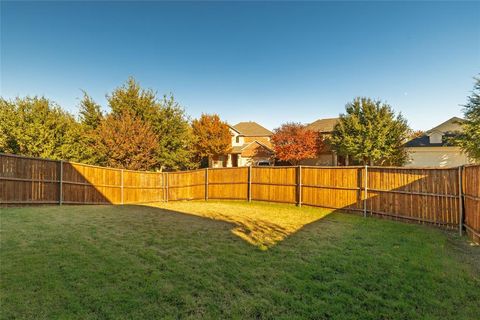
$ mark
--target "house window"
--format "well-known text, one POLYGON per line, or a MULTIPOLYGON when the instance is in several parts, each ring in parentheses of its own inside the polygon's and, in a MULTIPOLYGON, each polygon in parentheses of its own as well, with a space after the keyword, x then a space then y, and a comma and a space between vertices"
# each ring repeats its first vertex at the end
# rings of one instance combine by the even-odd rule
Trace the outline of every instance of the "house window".
POLYGON ((237 135, 236 138, 236 142, 237 144, 240 143, 240 136, 237 135))

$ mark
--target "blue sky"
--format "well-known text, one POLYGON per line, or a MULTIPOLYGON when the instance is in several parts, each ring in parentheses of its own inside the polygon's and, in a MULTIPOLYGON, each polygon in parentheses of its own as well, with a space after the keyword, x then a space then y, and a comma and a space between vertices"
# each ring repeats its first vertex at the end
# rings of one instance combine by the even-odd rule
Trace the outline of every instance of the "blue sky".
POLYGON ((406 3, 384 2, 288 2, 274 3, 168 2, 9 2, 1 1, 1 96, 8 98, 27 95, 45 95, 73 113, 77 112, 82 88, 106 109, 105 95, 124 82, 129 76, 133 76, 144 86, 156 90, 160 95, 171 92, 193 118, 203 113, 219 113, 222 118, 233 124, 239 121, 254 120, 271 129, 286 121, 309 122, 325 117, 333 117, 344 111, 345 104, 356 96, 367 96, 384 100, 403 113, 414 129, 428 129, 453 116, 461 116, 461 106, 474 85, 472 77, 480 73, 480 2, 412 2, 406 3))

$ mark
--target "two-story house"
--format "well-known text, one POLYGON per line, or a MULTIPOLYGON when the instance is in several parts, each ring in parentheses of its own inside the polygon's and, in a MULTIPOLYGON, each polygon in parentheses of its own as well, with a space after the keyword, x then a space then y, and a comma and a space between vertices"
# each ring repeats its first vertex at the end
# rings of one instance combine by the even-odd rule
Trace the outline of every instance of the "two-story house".
POLYGON ((465 120, 457 117, 454 117, 429 130, 423 135, 407 142, 405 146, 410 155, 410 159, 406 166, 411 167, 417 166, 422 167, 426 166, 443 167, 458 166, 470 163, 468 156, 457 146, 454 145, 451 140, 455 135, 462 131, 461 123, 465 120))
MULTIPOLYGON (((324 144, 323 148, 315 158, 302 160, 301 163, 303 165, 320 166, 342 166, 349 165, 349 161, 348 156, 346 157, 337 155, 329 146, 328 144, 324 144)), ((327 118, 323 119, 319 119, 311 123, 306 125, 306 128, 316 132, 320 135, 325 139, 328 139, 331 135, 334 129, 335 125, 339 122, 339 118, 327 118)))
POLYGON ((238 167, 254 165, 264 165, 273 164, 274 160, 274 153, 271 142, 272 132, 255 122, 248 121, 250 122, 241 122, 230 127, 230 131, 232 135, 231 149, 229 153, 225 155, 214 157, 210 163, 210 167, 238 167))

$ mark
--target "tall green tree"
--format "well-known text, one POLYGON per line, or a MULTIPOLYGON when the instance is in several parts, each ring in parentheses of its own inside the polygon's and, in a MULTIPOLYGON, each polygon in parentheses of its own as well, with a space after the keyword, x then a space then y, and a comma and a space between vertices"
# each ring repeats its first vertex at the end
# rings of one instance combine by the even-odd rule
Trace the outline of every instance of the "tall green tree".
POLYGON ((79 121, 78 128, 75 132, 74 137, 82 147, 82 149, 78 157, 82 163, 98 165, 104 162, 106 158, 106 153, 100 153, 96 145, 98 142, 98 131, 96 130, 104 118, 100 105, 95 102, 84 90, 83 92, 83 97, 79 105, 79 121))
POLYGON ((175 100, 173 96, 164 96, 159 102, 159 112, 156 113, 151 122, 152 127, 157 136, 159 146, 157 150, 157 156, 158 160, 162 166, 171 169, 191 169, 197 167, 197 163, 194 160, 192 152, 192 145, 193 139, 191 127, 188 119, 183 108, 175 100))
POLYGON ((95 102, 84 90, 83 92, 83 97, 80 102, 79 109, 79 114, 80 122, 86 127, 91 129, 95 129, 100 123, 103 118, 103 113, 102 113, 100 105, 95 102))
POLYGON ((464 107, 464 115, 465 121, 462 125, 463 131, 456 140, 458 144, 468 155, 471 158, 480 163, 480 78, 475 78, 475 84, 472 93, 468 98, 467 104, 464 107))
POLYGON ((106 96, 113 115, 120 115, 127 112, 149 124, 156 136, 158 144, 155 154, 155 158, 157 161, 157 166, 169 169, 185 169, 194 167, 195 163, 192 160, 190 150, 192 137, 188 119, 183 108, 174 100, 173 96, 165 96, 161 99, 157 98, 156 93, 149 89, 142 89, 140 85, 131 77, 126 83, 112 92, 113 94, 106 96))
POLYGON ((408 154, 403 145, 406 141, 410 130, 406 121, 401 114, 396 115, 392 107, 379 101, 368 98, 355 98, 351 103, 346 104, 346 113, 340 115, 340 121, 335 127, 330 139, 330 143, 332 147, 339 155, 348 156, 352 159, 354 163, 373 165, 403 165, 408 159, 408 154))
POLYGON ((72 115, 64 111, 55 103, 43 97, 26 97, 24 98, 17 98, 11 101, 0 99, 0 141, 0 152, 19 154, 28 156, 55 159, 78 160, 81 155, 82 148, 77 139, 79 127, 77 123, 72 115))
POLYGON ((16 120, 16 108, 15 103, 2 98, 0 98, 0 152, 7 153, 18 153, 18 146, 16 142, 16 134, 15 136, 16 129, 15 129, 17 121, 16 120))

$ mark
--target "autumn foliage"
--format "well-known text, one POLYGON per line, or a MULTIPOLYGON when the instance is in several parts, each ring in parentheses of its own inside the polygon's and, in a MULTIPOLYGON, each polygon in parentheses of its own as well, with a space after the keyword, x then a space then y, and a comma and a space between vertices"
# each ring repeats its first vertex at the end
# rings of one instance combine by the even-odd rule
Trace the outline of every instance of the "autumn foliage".
POLYGON ((192 121, 192 128, 194 139, 193 148, 196 155, 202 158, 225 154, 229 151, 231 144, 231 134, 228 125, 220 119, 220 117, 216 114, 210 115, 206 114, 202 114, 200 118, 192 121))
POLYGON ((316 157, 321 146, 321 140, 316 132, 308 129, 303 125, 299 123, 286 123, 279 128, 275 129, 272 137, 272 141, 277 158, 282 161, 287 161, 293 165, 297 165, 302 160, 316 157))
POLYGON ((155 166, 157 161, 155 157, 155 154, 158 143, 155 135, 149 124, 135 117, 129 112, 125 112, 119 115, 110 114, 105 119, 101 121, 97 129, 97 143, 95 146, 99 154, 106 155, 102 164, 107 166, 135 170, 147 170, 155 166))

